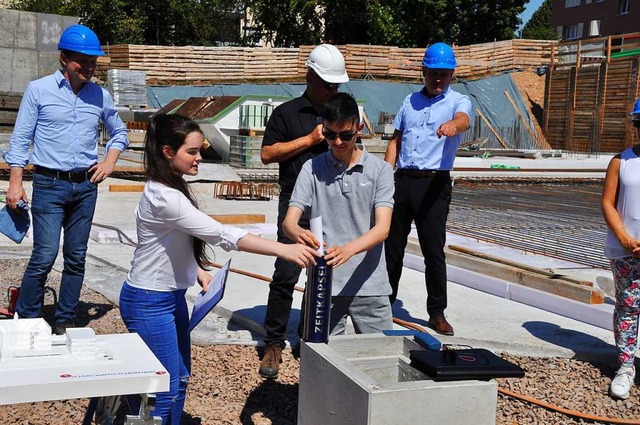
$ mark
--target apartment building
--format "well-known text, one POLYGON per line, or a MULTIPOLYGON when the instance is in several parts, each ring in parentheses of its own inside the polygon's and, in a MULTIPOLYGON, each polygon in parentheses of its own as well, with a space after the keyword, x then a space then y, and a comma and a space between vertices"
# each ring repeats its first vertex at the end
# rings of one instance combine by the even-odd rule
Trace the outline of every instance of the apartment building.
POLYGON ((558 35, 561 40, 570 40, 635 32, 640 32, 640 0, 552 0, 552 12, 551 23, 552 27, 557 29, 558 35))

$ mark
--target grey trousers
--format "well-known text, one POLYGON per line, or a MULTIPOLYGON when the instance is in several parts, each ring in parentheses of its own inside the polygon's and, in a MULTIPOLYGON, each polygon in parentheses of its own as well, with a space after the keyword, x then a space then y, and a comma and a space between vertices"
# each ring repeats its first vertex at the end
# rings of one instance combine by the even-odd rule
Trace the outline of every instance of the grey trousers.
POLYGON ((330 316, 330 335, 341 335, 345 333, 346 321, 348 316, 351 317, 354 327, 356 333, 380 333, 385 330, 389 330, 393 328, 392 315, 388 294, 383 296, 364 296, 360 297, 336 296, 332 297, 332 302, 330 316))

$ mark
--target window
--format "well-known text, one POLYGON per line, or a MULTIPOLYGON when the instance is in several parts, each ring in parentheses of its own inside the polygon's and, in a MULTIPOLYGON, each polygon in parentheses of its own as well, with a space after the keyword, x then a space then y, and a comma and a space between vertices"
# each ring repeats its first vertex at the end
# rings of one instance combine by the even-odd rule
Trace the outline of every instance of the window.
POLYGON ((597 3, 603 2, 605 0, 586 0, 586 4, 597 3))
POLYGON ((580 6, 581 2, 581 0, 565 0, 565 8, 568 8, 580 6))
POLYGON ((588 35, 593 37, 595 36, 599 36, 600 34, 601 20, 591 20, 590 22, 589 29, 589 33, 588 35))
POLYGON ((620 15, 629 13, 629 6, 630 0, 619 0, 619 13, 620 15))
POLYGON ((582 37, 583 23, 579 23, 579 24, 570 25, 564 27, 564 39, 568 40, 577 39, 582 37))

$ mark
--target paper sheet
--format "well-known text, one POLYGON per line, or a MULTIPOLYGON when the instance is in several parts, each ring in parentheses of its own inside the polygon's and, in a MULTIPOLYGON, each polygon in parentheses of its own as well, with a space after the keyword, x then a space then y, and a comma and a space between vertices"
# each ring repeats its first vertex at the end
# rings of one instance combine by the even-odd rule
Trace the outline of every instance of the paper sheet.
POLYGON ((322 226, 322 216, 318 216, 310 219, 310 229, 312 233, 313 233, 320 244, 320 248, 317 250, 323 257, 324 253, 324 246, 322 226))

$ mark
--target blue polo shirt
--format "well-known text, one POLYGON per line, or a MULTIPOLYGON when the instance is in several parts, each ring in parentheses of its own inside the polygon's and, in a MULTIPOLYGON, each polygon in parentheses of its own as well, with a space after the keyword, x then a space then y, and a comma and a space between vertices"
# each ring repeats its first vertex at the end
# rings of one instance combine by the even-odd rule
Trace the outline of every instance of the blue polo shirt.
MULTIPOLYGON (((323 238, 328 247, 344 245, 368 232, 375 224, 375 209, 381 207, 393 208, 394 180, 391 165, 370 154, 364 149, 357 163, 350 168, 336 159, 330 151, 320 155, 304 164, 296 182, 289 205, 309 213, 309 217, 322 216, 323 238)), ((376 296, 389 295, 391 291, 386 266, 383 242, 368 251, 355 255, 346 262, 333 270, 332 289, 332 296, 376 296)))
POLYGON ((465 113, 472 119, 472 105, 470 99, 466 96, 454 91, 449 87, 445 92, 433 98, 428 98, 422 90, 406 97, 393 122, 394 129, 402 131, 402 136, 396 166, 400 168, 427 170, 452 170, 456 151, 463 139, 464 134, 458 134, 452 137, 438 137, 436 133, 440 125, 454 118, 457 112, 465 113))
POLYGON ((16 120, 14 131, 10 139, 9 151, 4 154, 4 160, 11 166, 25 167, 29 161, 29 144, 33 140, 33 156, 31 162, 35 165, 62 171, 69 171, 87 169, 98 162, 98 125, 102 120, 111 138, 106 146, 107 151, 112 148, 122 151, 129 145, 126 129, 114 106, 112 98, 108 91, 92 82, 87 82, 76 95, 59 69, 53 74, 31 82, 24 93, 16 120))

